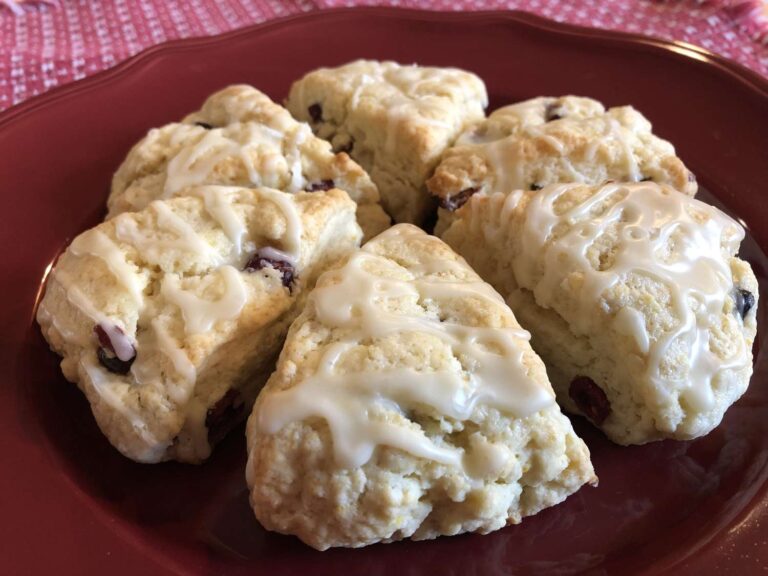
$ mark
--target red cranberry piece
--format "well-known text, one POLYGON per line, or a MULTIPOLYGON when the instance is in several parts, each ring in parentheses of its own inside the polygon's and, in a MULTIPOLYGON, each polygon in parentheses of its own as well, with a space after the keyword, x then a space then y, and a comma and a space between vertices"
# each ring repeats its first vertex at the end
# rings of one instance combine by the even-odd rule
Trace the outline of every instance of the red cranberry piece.
POLYGON ((292 290, 292 284, 295 278, 295 268, 288 255, 280 251, 270 247, 260 248, 246 264, 244 268, 245 271, 256 271, 268 267, 279 271, 282 276, 282 284, 292 290))
POLYGON ((308 107, 308 112, 313 123, 317 123, 322 121, 322 113, 323 111, 321 106, 318 102, 308 107))
POLYGON ((327 191, 335 187, 334 181, 331 179, 325 179, 318 182, 312 183, 308 186, 305 190, 309 192, 322 191, 327 191))
POLYGON ((340 153, 343 152, 348 154, 352 152, 354 145, 354 140, 350 139, 350 141, 344 146, 342 146, 335 150, 336 153, 340 153))
POLYGON ((219 442, 242 420, 245 410, 245 404, 238 390, 234 389, 230 389, 207 411, 205 423, 208 430, 208 442, 212 446, 219 442))
POLYGON ((111 356, 104 348, 99 347, 97 350, 97 357, 101 365, 109 371, 116 374, 124 375, 129 372, 135 358, 132 358, 128 361, 123 361, 115 356, 111 356))
POLYGON ((99 342, 100 346, 97 350, 97 357, 100 363, 110 372, 123 375, 128 373, 136 357, 136 349, 126 336, 121 328, 115 325, 106 327, 101 324, 97 324, 94 328, 94 332, 99 342))
POLYGON ((749 291, 737 288, 734 292, 733 295, 735 302, 735 308, 739 315, 744 319, 749 312, 755 305, 755 299, 753 294, 749 291))
POLYGON ((452 212, 464 205, 472 195, 480 190, 476 187, 475 187, 465 189, 454 195, 446 198, 440 198, 439 203, 440 207, 452 212))
POLYGON ((195 122, 195 125, 203 128, 207 130, 210 130, 214 128, 213 125, 210 124, 205 122, 195 122))
POLYGON ((611 411, 611 406, 604 391, 589 377, 579 376, 572 381, 569 388, 569 395, 583 414, 598 426, 602 424, 609 415, 611 411))
POLYGON ((559 103, 551 103, 546 106, 545 111, 545 121, 548 122, 561 119, 564 115, 562 107, 559 103))

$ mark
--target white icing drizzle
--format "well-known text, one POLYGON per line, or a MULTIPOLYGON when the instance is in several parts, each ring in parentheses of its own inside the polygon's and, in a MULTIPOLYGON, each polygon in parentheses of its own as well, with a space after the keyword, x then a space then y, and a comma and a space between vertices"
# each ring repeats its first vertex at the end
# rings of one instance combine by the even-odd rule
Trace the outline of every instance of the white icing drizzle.
MULTIPOLYGON (((194 145, 185 147, 168 162, 166 173, 166 178, 162 197, 167 198, 182 189, 197 184, 202 184, 217 163, 227 156, 240 153, 240 146, 236 146, 234 142, 224 137, 221 129, 217 128, 206 132, 204 136, 194 145)), ((250 162, 246 162, 246 167, 251 171, 250 162)))
POLYGON ((283 240, 286 255, 290 257, 290 262, 294 264, 299 261, 300 255, 302 228, 301 220, 299 214, 291 196, 285 193, 274 190, 266 189, 260 189, 261 194, 267 197, 278 206, 283 213, 286 223, 286 228, 283 240))
POLYGON ((114 324, 110 322, 100 325, 110 342, 112 349, 119 360, 126 362, 135 357, 135 348, 130 338, 119 328, 114 324))
POLYGON ((149 430, 146 421, 141 414, 129 407, 122 397, 130 388, 130 384, 122 381, 110 378, 109 374, 100 367, 89 357, 81 357, 80 362, 81 369, 87 374, 94 389, 101 399, 117 412, 125 417, 143 440, 147 443, 148 447, 145 452, 136 456, 139 461, 154 462, 160 458, 171 442, 160 442, 149 430))
POLYGON ((177 238, 169 240, 162 240, 155 237, 151 237, 140 231, 136 222, 128 213, 115 218, 115 230, 117 238, 121 241, 132 245, 142 252, 145 258, 157 262, 167 250, 180 250, 208 255, 218 262, 220 258, 210 245, 201 238, 188 223, 174 213, 164 201, 154 201, 149 205, 157 213, 157 223, 160 229, 170 232, 177 238))
POLYGON ((565 147, 562 141, 542 129, 541 125, 523 125, 523 131, 529 136, 535 138, 539 138, 545 141, 561 156, 565 153, 565 147))
MULTIPOLYGON (((414 122, 418 125, 428 126, 448 131, 456 131, 461 121, 461 115, 439 114, 443 99, 448 98, 452 100, 458 99, 464 102, 471 102, 477 97, 467 88, 467 73, 456 70, 422 68, 416 65, 406 66, 384 63, 376 65, 353 77, 355 84, 348 102, 349 111, 356 111, 360 104, 361 97, 366 93, 375 94, 377 99, 382 99, 387 112, 386 138, 384 148, 387 153, 394 152, 397 142, 397 132, 403 122, 414 122), (450 86, 450 96, 436 93, 431 86, 436 82, 440 82, 442 90, 450 86), (420 93, 421 86, 427 86, 426 92, 420 93)), ((302 109, 306 109, 304 82, 299 82, 300 90, 297 92, 302 109)), ((363 63, 359 62, 342 68, 351 70, 363 63)))
POLYGON ((181 309, 185 324, 185 330, 188 335, 197 334, 209 331, 218 322, 235 318, 239 315, 247 300, 247 291, 240 273, 232 266, 226 265, 221 267, 217 271, 225 288, 223 295, 218 299, 213 301, 202 298, 191 292, 181 288, 181 281, 177 275, 169 274, 164 277, 161 287, 161 293, 164 298, 181 309))
POLYGON ((119 322, 110 318, 97 309, 89 298, 83 292, 69 273, 59 268, 55 268, 53 274, 54 279, 62 286, 70 303, 82 313, 92 320, 94 325, 99 324, 105 325, 109 324, 116 323, 125 331, 125 326, 120 325, 119 322))
POLYGON ((743 342, 734 357, 722 360, 709 350, 709 327, 715 325, 733 289, 732 274, 720 243, 728 253, 735 254, 744 235, 743 227, 717 209, 666 187, 649 184, 605 185, 587 199, 561 214, 557 214, 555 204, 573 185, 550 186, 531 196, 521 232, 520 254, 513 262, 513 269, 519 285, 532 291, 539 306, 547 308, 556 306, 556 296, 565 274, 578 271, 583 275, 577 307, 569 312, 568 321, 575 334, 588 334, 600 329, 602 320, 595 312, 595 304, 611 287, 631 274, 649 277, 667 287, 678 323, 673 329, 658 336, 649 333, 642 312, 626 307, 615 316, 614 327, 618 332, 634 338, 641 353, 647 355, 648 376, 661 390, 673 384, 695 409, 706 410, 714 405, 711 384, 715 373, 748 365, 749 355, 743 342), (587 259, 587 252, 594 241, 614 225, 619 235, 612 266, 605 270, 596 270, 587 259), (671 382, 660 374, 660 368, 672 345, 683 342, 691 363, 685 380, 671 382), (552 233, 564 225, 570 228, 553 241, 552 233), (661 257, 671 241, 675 247, 670 256, 661 257), (694 212, 707 218, 702 224, 693 217, 694 212))
POLYGON ((276 142, 282 141, 284 137, 284 133, 277 129, 275 129, 263 124, 256 124, 259 128, 261 130, 266 134, 270 136, 276 142))
MULTIPOLYGON (((487 159, 495 176, 495 181, 492 186, 492 191, 495 191, 507 193, 519 189, 527 189, 528 187, 524 180, 524 166, 522 161, 519 156, 518 148, 514 146, 506 139, 501 139, 493 142, 484 146, 487 159)), ((480 193, 486 193, 487 191, 481 189, 480 193)))
MULTIPOLYGON (((367 74, 362 74, 357 84, 350 100, 350 110, 356 110, 359 105, 360 97, 365 87, 375 83, 376 81, 373 77, 367 74)), ((303 90, 305 86, 305 83, 300 83, 302 90, 302 99, 304 95, 303 90)))
POLYGON ((650 339, 645 326, 645 319, 641 312, 633 308, 625 307, 619 310, 613 320, 614 329, 620 334, 624 334, 633 338, 638 348, 642 354, 647 354, 650 349, 650 339))
MULTIPOLYGON (((565 171, 569 182, 585 182, 585 177, 572 162, 592 164, 598 149, 605 144, 606 140, 613 140, 617 142, 621 151, 621 160, 628 180, 640 181, 643 177, 629 137, 631 132, 616 119, 605 114, 584 119, 571 120, 567 117, 557 121, 558 131, 565 124, 595 126, 602 135, 591 138, 582 158, 572 159, 564 142, 559 139, 547 123, 531 123, 532 119, 525 116, 541 116, 540 110, 534 115, 532 110, 521 109, 520 120, 509 135, 489 142, 482 138, 478 141, 474 136, 477 128, 467 131, 460 139, 460 144, 474 148, 485 157, 494 174, 494 180, 490 190, 480 191, 484 193, 502 192, 507 193, 517 189, 528 189, 533 182, 526 181, 526 160, 520 156, 520 135, 542 139, 553 149, 558 167, 565 171)), ((504 108, 495 112, 486 122, 487 130, 491 130, 495 115, 504 115, 504 108)), ((517 103, 508 108, 520 107, 517 103)), ((542 105, 538 102, 537 109, 542 105)))
POLYGON ((219 224, 229 240, 233 243, 236 257, 240 257, 243 250, 243 243, 247 230, 243 222, 238 216, 232 205, 231 197, 239 188, 209 185, 195 188, 193 194, 203 198, 205 209, 215 221, 219 224))
POLYGON ((266 247, 259 248, 257 252, 260 257, 280 262, 286 262, 295 267, 297 263, 294 255, 270 246, 264 246, 266 247))
MULTIPOLYGON (((269 158, 260 158, 264 161, 264 166, 255 166, 253 150, 260 145, 266 145, 278 152, 286 135, 272 128, 259 124, 250 122, 244 124, 234 135, 231 128, 217 128, 209 130, 197 143, 183 147, 168 163, 162 198, 167 198, 182 190, 191 186, 210 183, 210 179, 216 165, 230 157, 239 157, 248 173, 249 180, 253 186, 269 185, 274 186, 278 183, 277 170, 272 171, 262 169, 273 161, 269 158), (243 141, 236 140, 233 136, 240 136, 243 141)), ((278 164, 275 168, 285 167, 278 164)), ((298 138, 295 133, 292 138, 298 138)), ((298 125, 297 130, 301 131, 298 125)))
POLYGON ((640 181, 642 178, 635 155, 633 152, 631 144, 626 137, 627 130, 614 118, 606 118, 606 131, 614 140, 618 142, 622 150, 626 169, 629 179, 633 181, 640 181))
MULTIPOLYGON (((523 418, 554 403, 552 390, 535 382, 526 375, 522 360, 525 348, 518 342, 528 340, 529 334, 522 329, 473 327, 429 317, 409 316, 388 311, 380 303, 400 298, 423 302, 438 302, 458 298, 479 298, 498 306, 504 306, 500 296, 482 281, 444 280, 444 274, 456 271, 457 265, 434 258, 419 266, 408 268, 416 277, 412 280, 399 280, 370 273, 366 266, 378 264, 391 269, 393 262, 372 252, 370 244, 352 256, 341 269, 331 272, 338 282, 317 288, 309 299, 319 320, 327 326, 343 330, 348 336, 326 349, 316 373, 288 389, 265 395, 258 413, 259 426, 263 433, 273 434, 291 422, 319 416, 327 421, 333 435, 335 457, 341 466, 358 467, 367 462, 378 445, 392 446, 417 456, 465 469, 469 474, 477 473, 478 465, 464 466, 464 449, 436 444, 418 427, 370 417, 377 406, 400 412, 427 406, 439 414, 458 420, 467 420, 478 405, 487 405, 523 418), (465 374, 446 370, 430 372, 398 367, 381 372, 337 373, 336 366, 345 353, 359 343, 407 332, 427 334, 447 343, 466 368, 465 374)), ((378 238, 397 235, 419 234, 406 227, 395 227, 378 238)))
MULTIPOLYGON (((170 360, 176 371, 181 377, 181 382, 177 383, 173 379, 165 378, 165 383, 172 401, 179 405, 185 404, 189 399, 196 376, 196 368, 189 359, 185 351, 178 345, 176 341, 168 332, 158 318, 154 318, 150 323, 155 333, 158 349, 170 360)), ((153 370, 160 376, 156 366, 153 370)))
POLYGON ((130 293, 136 303, 141 306, 143 299, 143 290, 142 279, 136 272, 135 267, 126 262, 125 253, 105 234, 96 228, 77 236, 70 246, 71 253, 79 257, 88 254, 103 260, 119 283, 130 293))
POLYGON ((286 140, 287 148, 285 155, 287 162, 290 167, 291 179, 286 191, 290 193, 295 193, 300 191, 305 188, 306 182, 303 173, 301 150, 301 146, 311 135, 311 130, 307 124, 301 122, 286 140))
POLYGON ((475 434, 470 437, 470 449, 464 460, 464 464, 470 474, 475 477, 482 478, 488 478, 499 477, 510 460, 511 454, 508 448, 502 444, 498 444, 489 442, 480 434, 475 434))

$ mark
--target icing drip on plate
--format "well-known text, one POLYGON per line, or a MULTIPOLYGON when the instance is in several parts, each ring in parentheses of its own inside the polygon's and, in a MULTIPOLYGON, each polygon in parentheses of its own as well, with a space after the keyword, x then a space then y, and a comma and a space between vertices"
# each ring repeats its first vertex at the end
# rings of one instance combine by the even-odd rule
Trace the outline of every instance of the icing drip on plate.
MULTIPOLYGON (((534 382, 526 373, 522 358, 530 335, 520 328, 475 327, 433 317, 404 314, 389 310, 386 304, 402 299, 423 304, 466 298, 483 300, 493 306, 505 306, 502 299, 490 286, 479 280, 465 281, 445 278, 463 265, 432 258, 418 266, 408 267, 413 279, 403 280, 373 274, 369 269, 377 265, 392 270, 393 261, 374 253, 369 245, 350 258, 342 268, 328 273, 325 284, 315 290, 309 300, 320 322, 343 333, 343 338, 327 347, 315 374, 285 390, 265 395, 258 414, 260 430, 272 435, 290 423, 321 416, 332 431, 336 461, 344 467, 358 467, 368 461, 378 445, 395 447, 417 456, 452 466, 465 466, 464 450, 448 445, 439 444, 427 437, 421 428, 409 422, 393 422, 391 418, 377 419, 370 416, 377 406, 403 414, 410 410, 427 410, 457 420, 467 420, 481 404, 522 418, 554 404, 553 390, 534 382), (464 369, 429 371, 404 367, 342 374, 336 369, 345 354, 359 344, 411 332, 427 335, 442 341, 462 363, 464 369)), ((406 243, 410 234, 424 238, 422 233, 398 225, 378 238, 400 235, 406 243)), ((478 465, 473 461, 471 473, 477 472, 478 465)), ((495 466, 493 458, 485 458, 495 466)))

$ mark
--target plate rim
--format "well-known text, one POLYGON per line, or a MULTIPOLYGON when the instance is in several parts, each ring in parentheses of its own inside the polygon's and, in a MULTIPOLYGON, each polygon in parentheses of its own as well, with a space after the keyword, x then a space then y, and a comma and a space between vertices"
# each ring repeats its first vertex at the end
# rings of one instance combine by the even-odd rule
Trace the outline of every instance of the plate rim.
MULTIPOLYGON (((473 12, 441 12, 429 10, 377 6, 373 7, 326 9, 292 15, 262 22, 216 35, 171 40, 147 48, 112 67, 32 97, 0 113, 0 130, 48 105, 101 87, 139 69, 168 54, 195 50, 290 26, 296 23, 352 14, 401 21, 439 22, 446 21, 496 22, 500 21, 517 23, 527 27, 546 31, 559 37, 574 37, 582 41, 600 44, 615 44, 628 49, 640 49, 706 69, 739 84, 768 104, 768 79, 736 62, 702 48, 683 42, 665 40, 627 32, 599 29, 559 22, 523 11, 488 10, 473 12)), ((749 522, 753 510, 760 517, 768 517, 768 481, 763 481, 747 504, 722 528, 709 539, 687 553, 673 560, 661 570, 685 570, 687 562, 695 554, 708 555, 713 553, 719 535, 730 534, 738 527, 749 522)), ((131 547, 141 550, 142 546, 131 541, 131 547)), ((162 563, 162 569, 173 569, 162 563)))
POLYGON ((488 10, 447 12, 404 7, 379 6, 322 8, 321 9, 284 16, 214 35, 172 39, 147 47, 113 66, 31 97, 0 112, 0 129, 17 119, 31 113, 46 105, 98 87, 165 53, 189 50, 220 43, 272 29, 278 29, 297 21, 353 13, 401 19, 426 20, 509 20, 554 33, 595 41, 612 42, 657 52, 669 58, 682 59, 694 65, 704 66, 745 86, 768 102, 768 78, 734 60, 687 42, 669 40, 637 33, 596 28, 557 21, 532 13, 520 10, 488 10))

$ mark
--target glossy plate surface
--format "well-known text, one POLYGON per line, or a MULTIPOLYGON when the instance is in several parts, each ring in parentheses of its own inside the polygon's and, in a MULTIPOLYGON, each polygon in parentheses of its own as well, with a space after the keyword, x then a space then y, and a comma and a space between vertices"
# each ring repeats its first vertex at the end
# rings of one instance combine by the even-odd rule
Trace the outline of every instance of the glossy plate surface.
MULTIPOLYGON (((614 446, 580 420, 574 423, 591 448, 600 488, 584 488, 563 504, 489 536, 473 535, 318 553, 292 538, 264 533, 250 513, 243 473, 245 456, 242 430, 233 433, 205 466, 137 465, 121 457, 100 435, 82 395, 59 374, 57 361, 32 323, 35 298, 46 266, 69 239, 102 217, 110 176, 129 148, 149 128, 180 117, 198 107, 207 94, 232 82, 250 82, 280 101, 291 81, 310 69, 363 57, 465 67, 486 79, 493 107, 534 96, 570 93, 596 97, 608 105, 633 104, 650 118, 658 134, 669 139, 714 199, 752 228, 743 251, 760 278, 764 298, 768 237, 768 81, 697 48, 620 34, 565 26, 520 13, 457 14, 373 9, 315 13, 211 38, 175 42, 152 49, 110 71, 48 93, 0 115, 0 170, 3 265, 2 345, 0 349, 0 574, 247 574, 251 575, 362 574, 542 574, 601 573, 752 574, 768 567, 766 487, 768 472, 768 400, 766 351, 756 348, 756 369, 749 392, 727 414, 723 424, 704 439, 627 448, 614 446)), ((762 302, 758 329, 765 334, 766 300, 762 302)))

